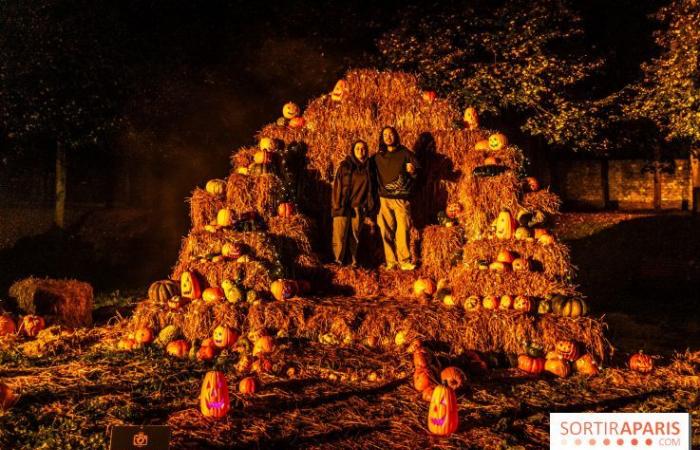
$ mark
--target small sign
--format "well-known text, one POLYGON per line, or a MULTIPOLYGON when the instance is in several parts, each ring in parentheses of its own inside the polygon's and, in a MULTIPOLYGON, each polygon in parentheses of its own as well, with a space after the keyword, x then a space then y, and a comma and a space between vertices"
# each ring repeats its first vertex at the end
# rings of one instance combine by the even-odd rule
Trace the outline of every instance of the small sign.
POLYGON ((169 450, 170 430, 169 426, 151 425, 146 426, 113 426, 111 433, 109 450, 169 450))

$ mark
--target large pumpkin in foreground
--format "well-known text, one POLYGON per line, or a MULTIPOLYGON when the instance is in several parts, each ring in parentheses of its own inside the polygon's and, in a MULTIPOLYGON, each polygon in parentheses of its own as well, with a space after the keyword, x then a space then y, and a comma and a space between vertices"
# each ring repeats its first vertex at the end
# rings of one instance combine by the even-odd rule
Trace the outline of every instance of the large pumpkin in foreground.
POLYGON ((8 316, 0 316, 0 336, 14 334, 16 331, 16 327, 14 321, 8 316))
POLYGON ((40 331, 45 328, 45 323, 44 319, 40 316, 34 315, 28 315, 23 317, 20 328, 27 336, 32 337, 36 337, 40 331))
POLYGON ((226 379, 223 372, 217 371, 209 371, 205 376, 202 385, 200 395, 200 410, 204 416, 217 419, 225 417, 229 410, 230 406, 229 393, 226 379))
POLYGON ((438 385, 433 391, 428 414, 428 429, 433 434, 441 436, 447 436, 456 431, 458 424, 458 412, 456 395, 453 390, 446 386, 438 385))

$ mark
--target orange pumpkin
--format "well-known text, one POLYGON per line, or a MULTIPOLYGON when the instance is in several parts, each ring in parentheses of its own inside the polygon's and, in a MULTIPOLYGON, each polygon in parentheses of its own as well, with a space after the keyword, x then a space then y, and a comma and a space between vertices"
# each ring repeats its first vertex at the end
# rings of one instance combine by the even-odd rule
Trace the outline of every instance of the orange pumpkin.
POLYGON ((517 227, 517 223, 508 210, 502 210, 499 214, 496 219, 496 237, 499 239, 510 239, 514 237, 514 233, 517 227))
POLYGON ((475 143, 475 148, 474 146, 475 151, 488 151, 489 149, 489 144, 488 140, 480 140, 475 143))
POLYGON ((148 298, 152 301, 159 304, 165 303, 174 296, 179 294, 179 287, 178 283, 172 280, 161 280, 153 282, 149 287, 148 292, 148 298))
POLYGON ((0 336, 8 335, 16 333, 16 327, 14 322, 11 317, 3 315, 4 316, 0 316, 0 336))
POLYGON ((436 386, 436 385, 431 383, 427 388, 422 391, 421 396, 422 399, 427 402, 430 402, 432 397, 433 392, 436 386))
POLYGON ((549 234, 544 234, 546 235, 542 235, 537 239, 539 244, 546 245, 550 245, 554 243, 555 241, 553 236, 549 234))
POLYGON ((413 352, 413 362, 415 370, 424 369, 428 368, 428 361, 429 357, 427 353, 424 349, 420 349, 413 352))
POLYGON ((207 303, 212 303, 222 301, 225 299, 225 295, 223 289, 216 287, 209 287, 204 290, 202 294, 202 299, 207 303))
POLYGON ((194 272, 186 271, 181 274, 180 280, 180 284, 181 296, 188 299, 197 299, 201 297, 201 288, 199 280, 197 276, 194 272))
POLYGON ((252 365, 252 371, 259 373, 268 373, 272 372, 273 368, 272 363, 267 359, 261 356, 255 360, 252 365))
POLYGON ((515 259, 515 255, 511 252, 507 250, 500 250, 497 256, 497 260, 498 262, 507 263, 511 264, 515 259))
POLYGON ((23 317, 20 327, 20 330, 24 332, 27 336, 32 337, 38 336, 36 335, 45 328, 45 323, 44 319, 40 316, 34 315, 28 315, 23 317))
POLYGON ((430 375, 429 371, 425 368, 418 368, 414 373, 413 382, 414 380, 414 387, 417 391, 421 392, 431 384, 430 375))
POLYGON ((306 124, 304 117, 298 116, 300 117, 295 117, 290 120, 289 121, 288 125, 290 128, 297 129, 303 128, 306 124))
POLYGON ((235 220, 235 216, 233 211, 229 208, 222 208, 217 212, 216 225, 222 227, 227 227, 232 226, 235 220))
POLYGON ((190 347, 189 343, 182 339, 174 340, 167 344, 166 349, 167 354, 180 358, 184 357, 188 354, 190 347))
POLYGON ((271 284, 270 291, 274 298, 279 301, 283 301, 288 299, 292 297, 296 294, 296 283, 290 280, 278 279, 271 284))
POLYGON ((254 155, 254 163, 260 165, 267 165, 271 163, 272 161, 272 154, 270 151, 264 150, 258 150, 254 155))
POLYGON ((569 362, 563 359, 547 359, 544 366, 546 372, 547 371, 561 378, 565 378, 569 375, 571 371, 570 367, 569 362))
POLYGON ((543 372, 545 363, 545 359, 540 357, 534 357, 526 354, 522 354, 518 356, 518 369, 519 369, 527 373, 537 375, 543 372))
POLYGON ((428 278, 419 278, 414 282, 413 289, 415 295, 419 297, 424 296, 430 296, 434 295, 436 291, 436 287, 435 283, 432 279, 428 278))
POLYGON ((244 377, 239 383, 239 392, 242 394, 254 394, 257 390, 257 382, 255 378, 251 377, 244 377))
POLYGON ((293 203, 289 202, 283 202, 278 205, 278 209, 277 209, 279 218, 280 217, 286 217, 284 218, 291 217, 295 212, 295 208, 293 203))
POLYGON ((458 429, 458 411, 456 395, 452 389, 446 386, 438 385, 434 390, 431 399, 428 416, 428 429, 433 434, 441 436, 448 436, 458 429))
POLYGON ((338 102, 342 100, 348 88, 348 85, 346 81, 341 79, 336 84, 331 94, 331 99, 336 102, 338 102))
POLYGON ((529 271, 531 270, 531 266, 529 260, 525 258, 516 258, 512 263, 512 267, 514 271, 529 271))
POLYGON ((239 337, 239 334, 234 330, 226 326, 220 325, 214 329, 212 336, 212 340, 215 346, 219 348, 232 348, 235 344, 239 337))
POLYGON ((206 345, 205 346, 203 342, 196 354, 196 359, 200 361, 210 361, 215 357, 216 353, 216 349, 217 348, 213 347, 213 341, 211 345, 206 345))
POLYGON ((652 371, 654 366, 653 360, 650 356, 645 354, 640 351, 629 358, 629 367, 633 370, 642 373, 648 373, 652 371))
POLYGON ((501 133, 496 133, 491 135, 490 135, 488 139, 489 143, 489 149, 493 151, 500 150, 506 147, 508 143, 507 137, 501 133))
POLYGON ((440 376, 441 382, 449 387, 454 390, 458 389, 462 386, 466 379, 464 372, 460 369, 454 366, 450 366, 442 370, 440 376))
POLYGON ((142 345, 146 344, 150 344, 155 338, 153 329, 148 327, 141 327, 134 332, 134 339, 138 344, 142 345))
POLYGON ((578 346, 575 342, 568 340, 561 340, 556 342, 555 347, 555 351, 560 354, 562 358, 568 361, 575 361, 579 356, 579 350, 578 346))
POLYGON ((433 103, 437 96, 435 92, 436 91, 424 91, 422 94, 422 98, 425 102, 429 103, 433 103))
POLYGON ((269 353, 273 352, 275 348, 275 344, 274 339, 270 336, 260 336, 255 342, 253 349, 253 355, 256 356, 263 353, 269 353))
POLYGON ((216 196, 220 196, 224 194, 226 190, 226 181, 219 179, 212 179, 207 182, 205 188, 206 192, 212 195, 216 196))
POLYGON ((519 295, 515 297, 513 306, 516 311, 529 312, 533 311, 533 303, 530 297, 519 295))
POLYGON ((500 297, 499 304, 499 309, 502 310, 507 310, 512 308, 513 306, 513 297, 510 295, 504 295, 500 297))
POLYGON ((3 383, 0 383, 0 410, 7 410, 13 406, 16 402, 18 398, 17 396, 9 386, 3 383))
POLYGON ((415 339, 408 345, 407 350, 407 352, 412 354, 419 350, 423 349, 423 345, 420 339, 415 339))
POLYGON ((283 105, 283 107, 282 111, 284 119, 292 119, 300 115, 300 109, 299 107, 296 103, 292 102, 288 102, 283 105))
POLYGON ((590 353, 587 353, 577 359, 574 364, 575 370, 579 373, 586 375, 597 375, 600 369, 597 363, 590 353))
POLYGON ((219 419, 225 417, 229 410, 230 406, 229 394, 227 381, 223 372, 217 371, 210 371, 205 375, 200 392, 200 409, 204 417, 219 419))
POLYGON ((490 270, 502 272, 506 272, 510 271, 512 267, 511 266, 510 264, 496 261, 497 262, 493 262, 488 266, 490 270))
POLYGON ((463 212, 463 208, 461 204, 456 202, 455 202, 448 204, 448 205, 446 209, 446 214, 448 218, 452 218, 453 219, 455 218, 463 212))
POLYGON ((499 301, 498 297, 491 295, 485 295, 482 301, 482 307, 487 310, 493 310, 498 309, 499 305, 499 301))
POLYGON ((473 107, 467 107, 464 112, 463 117, 463 121, 466 129, 473 130, 478 129, 479 125, 479 119, 477 110, 473 107))

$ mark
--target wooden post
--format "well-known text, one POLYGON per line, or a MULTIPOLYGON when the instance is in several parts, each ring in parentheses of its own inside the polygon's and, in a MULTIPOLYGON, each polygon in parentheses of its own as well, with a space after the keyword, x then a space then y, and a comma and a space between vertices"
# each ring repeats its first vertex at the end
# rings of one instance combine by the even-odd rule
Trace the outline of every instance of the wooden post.
POLYGON ((56 147, 56 170, 55 174, 56 182, 55 189, 56 187, 55 210, 55 224, 58 228, 63 229, 65 228, 65 211, 66 189, 66 151, 64 146, 57 142, 56 147))
POLYGON ((695 149, 690 151, 690 179, 691 201, 692 203, 691 210, 693 214, 697 214, 700 210, 700 149, 695 149))

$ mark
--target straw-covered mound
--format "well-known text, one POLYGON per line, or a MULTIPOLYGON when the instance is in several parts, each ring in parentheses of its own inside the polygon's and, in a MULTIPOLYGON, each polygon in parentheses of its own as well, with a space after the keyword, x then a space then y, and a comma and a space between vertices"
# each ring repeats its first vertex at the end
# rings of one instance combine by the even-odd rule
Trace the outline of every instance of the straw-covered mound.
POLYGON ((224 280, 241 280, 240 284, 247 289, 253 289, 257 291, 267 291, 273 279, 270 273, 273 269, 272 266, 262 261, 241 262, 233 261, 221 261, 217 262, 205 260, 198 260, 193 262, 185 261, 179 261, 172 271, 171 279, 179 279, 182 273, 186 271, 192 271, 198 275, 205 281, 207 286, 220 287, 224 280))
POLYGON ((464 231, 461 227, 428 226, 423 230, 421 246, 421 262, 423 271, 428 275, 436 279, 446 277, 453 266, 462 260, 462 248, 465 242, 464 231))
POLYGON ((574 296, 578 293, 573 286, 563 281, 554 280, 539 272, 504 272, 474 269, 467 266, 460 266, 450 272, 450 285, 456 299, 462 301, 473 294, 482 297, 488 295, 500 296, 507 295, 521 295, 538 298, 543 298, 551 294, 558 294, 566 296, 574 296))

